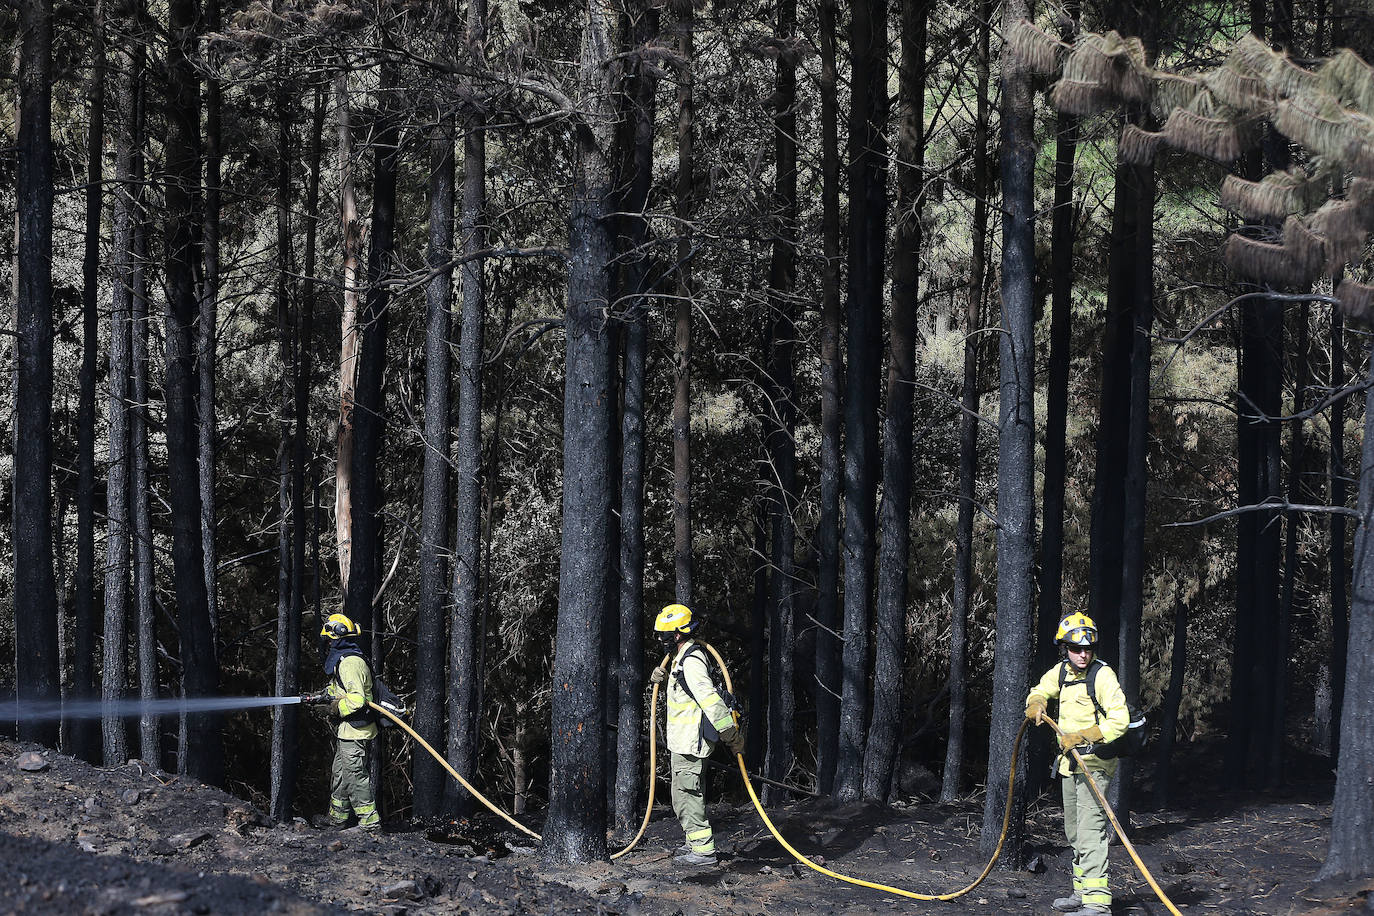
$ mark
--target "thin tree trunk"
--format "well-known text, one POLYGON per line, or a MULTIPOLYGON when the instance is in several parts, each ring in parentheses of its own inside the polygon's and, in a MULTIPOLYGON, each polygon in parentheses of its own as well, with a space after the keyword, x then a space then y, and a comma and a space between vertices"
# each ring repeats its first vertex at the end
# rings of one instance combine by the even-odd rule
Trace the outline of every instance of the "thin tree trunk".
MULTIPOLYGON (((17 196, 20 202, 18 218, 17 375, 13 495, 14 595, 26 597, 14 607, 16 697, 21 701, 57 702, 60 695, 56 587, 53 569, 51 506, 52 452, 51 408, 53 388, 52 206, 53 196, 51 122, 52 0, 24 0, 19 5, 19 110, 17 196)), ((27 720, 19 723, 20 739, 55 747, 60 730, 56 722, 27 720)))
POLYGON ((690 606, 693 600, 692 573, 690 414, 691 322, 694 292, 692 219, 695 209, 695 151, 694 147, 695 111, 693 66, 695 17, 694 6, 682 4, 683 20, 680 24, 678 103, 678 169, 676 195, 676 214, 678 221, 677 261, 679 282, 675 313, 673 430, 673 494, 675 594, 677 602, 690 606))
MULTIPOLYGON (((217 449, 216 393, 217 363, 217 310, 220 281, 221 86, 212 70, 206 77, 204 102, 205 108, 205 182, 201 230, 203 247, 203 281, 201 286, 197 335, 199 466, 200 507, 203 545, 203 565, 213 649, 218 653, 219 621, 216 548, 217 514, 215 492, 217 449)), ((206 0, 203 31, 216 34, 221 29, 220 0, 206 0)))
MULTIPOLYGON (((109 327, 108 422, 109 460, 107 475, 107 532, 101 697, 108 703, 124 697, 127 668, 128 602, 130 586, 131 471, 130 394, 132 370, 132 293, 136 213, 133 174, 136 107, 134 53, 116 54, 125 67, 117 87, 116 179, 112 239, 113 278, 109 327)), ((121 766, 129 757, 125 719, 113 716, 101 716, 102 754, 106 766, 121 766)))
MULTIPOLYGON (((165 209, 166 213, 166 418, 173 561, 184 695, 189 699, 217 694, 219 681, 204 574, 198 460, 196 347, 194 333, 199 311, 194 278, 197 257, 195 192, 200 182, 199 131, 200 109, 199 80, 187 52, 196 45, 196 7, 193 0, 170 0, 166 62, 168 76, 165 209)), ((185 771, 209 785, 218 785, 224 776, 218 716, 206 713, 186 715, 185 771)))
POLYGON ((353 145, 347 71, 341 69, 334 77, 333 89, 337 134, 337 166, 340 176, 340 214, 342 234, 342 298, 339 382, 340 409, 336 440, 335 503, 336 542, 341 590, 346 597, 350 581, 353 521, 352 473, 354 442, 354 409, 359 343, 358 316, 359 298, 359 265, 364 227, 358 215, 354 184, 353 145))
MULTIPOLYGON (((1374 793, 1369 792, 1369 774, 1374 771, 1374 539, 1368 535, 1374 523, 1374 474, 1367 471, 1374 466, 1374 386, 1366 393, 1364 433, 1359 488, 1360 523, 1355 540, 1349 643, 1341 720, 1340 754, 1337 767, 1329 849, 1318 877, 1323 879, 1339 877, 1363 877, 1374 873, 1374 793)), ((1374 370, 1369 377, 1374 383, 1374 370)))
MULTIPOLYGON (((1346 582, 1349 574, 1346 550, 1346 517, 1338 512, 1330 515, 1329 576, 1331 595, 1331 626, 1332 638, 1329 660, 1331 688, 1331 757, 1334 762, 1339 759, 1341 720, 1348 648, 1349 618, 1346 582)), ((1330 505, 1343 508, 1347 502, 1347 469, 1345 465, 1345 399, 1340 399, 1332 407, 1329 421, 1330 433, 1329 455, 1330 505)), ((1333 308, 1331 332, 1329 383, 1335 391, 1345 385, 1345 350, 1343 316, 1333 308)))
MULTIPOLYGON (((278 74, 277 127, 276 271, 275 290, 279 359, 282 374, 280 385, 278 468, 278 500, 279 504, 277 642, 274 684, 277 697, 298 694, 300 626, 295 591, 301 576, 295 566, 298 553, 293 543, 299 527, 295 522, 296 470, 294 466, 295 424, 304 424, 305 417, 296 412, 296 388, 300 370, 297 354, 301 346, 290 303, 290 279, 294 266, 290 220, 291 204, 291 144, 293 99, 290 93, 288 67, 282 66, 278 74)), ((270 768, 270 808, 274 822, 288 821, 292 814, 295 772, 297 767, 297 705, 274 708, 270 768)))
MULTIPOLYGON (((451 381, 449 346, 452 298, 452 268, 442 268, 452 258, 456 130, 453 117, 445 117, 436 125, 430 138, 429 231, 428 265, 435 273, 426 285, 424 453, 420 539, 419 603, 417 616, 416 693, 413 726, 430 745, 440 746, 443 740, 447 599, 445 558, 448 552, 449 428, 451 381)), ((429 754, 416 753, 412 761, 413 816, 418 819, 432 818, 441 810, 446 773, 429 754)))
POLYGON ((862 794, 866 800, 886 802, 900 751, 900 741, 910 540, 916 324, 919 294, 924 174, 924 128, 928 3, 910 0, 901 6, 902 57, 898 83, 899 115, 897 163, 897 214, 892 272, 892 311, 887 370, 882 489, 879 529, 873 705, 864 759, 862 794))
MULTIPOLYGON (((766 720, 768 688, 766 671, 767 643, 768 593, 770 574, 768 558, 769 538, 769 504, 761 491, 753 510, 753 573, 749 623, 750 653, 748 708, 751 720, 766 720)), ((746 730, 745 764, 753 771, 757 769, 764 759, 766 728, 752 728, 746 730)), ((757 476, 760 481, 766 480, 768 474, 766 457, 761 448, 759 457, 757 476)))
MULTIPOLYGON (((792 767, 795 702, 793 677, 795 645, 794 609, 796 592, 794 515, 798 502, 795 440, 796 416, 794 362, 796 327, 797 170, 796 59, 789 52, 778 56, 774 97, 775 186, 772 194, 776 228, 771 245, 768 296, 769 322, 767 362, 772 403, 766 406, 768 438, 766 445, 772 467, 772 520, 768 614, 768 696, 766 772, 770 779, 785 781, 792 767)), ((784 47, 794 39, 796 30, 796 0, 783 0, 778 4, 775 38, 784 47)), ((774 786, 765 787, 765 799, 770 802, 781 800, 781 792, 774 786)))
POLYGON ((844 395, 845 452, 844 459, 844 638, 840 728, 835 794, 840 801, 852 801, 860 795, 867 713, 868 655, 873 596, 879 385, 886 212, 887 31, 887 0, 857 0, 852 7, 850 34, 853 64, 849 149, 850 233, 848 292, 848 374, 844 395))
POLYGON ((604 616, 612 606, 605 571, 612 560, 611 521, 616 486, 610 475, 614 392, 614 342, 606 312, 614 247, 610 223, 614 188, 610 154, 614 144, 614 11, 609 0, 588 0, 581 66, 581 83, 586 119, 578 131, 570 222, 564 406, 564 457, 559 597, 552 700, 550 796, 541 849, 547 861, 566 865, 605 858, 606 803, 603 742, 605 738, 602 632, 604 616))
MULTIPOLYGON (((148 244, 148 224, 144 206, 145 159, 143 154, 145 97, 141 78, 147 49, 141 35, 133 48, 130 81, 134 95, 134 115, 132 131, 132 175, 134 223, 133 237, 131 322, 132 386, 133 408, 130 429, 132 460, 131 489, 134 547, 134 592, 140 698, 146 702, 158 698, 157 652, 154 597, 155 588, 150 498, 148 440, 149 367, 148 244)), ((140 757, 154 768, 162 769, 159 719, 144 709, 139 721, 140 757)), ((136 21, 142 4, 137 4, 130 20, 136 21)))
POLYGON ((1183 693, 1187 655, 1187 623, 1190 615, 1188 603, 1180 597, 1174 604, 1173 639, 1171 657, 1170 680, 1159 709, 1159 736, 1155 756, 1153 801, 1157 809, 1168 805, 1171 795, 1172 754, 1176 742, 1178 719, 1183 693))
MULTIPOLYGON (((642 769, 645 539, 644 524, 644 415, 648 324, 647 281, 650 258, 640 249, 648 239, 648 222, 643 214, 653 182, 655 96, 658 81, 653 69, 639 60, 627 79, 625 130, 628 134, 625 154, 626 192, 622 206, 623 236, 628 259, 619 276, 626 316, 624 339, 621 419, 619 697, 614 815, 614 828, 621 833, 634 829, 643 787, 642 769)), ((632 6, 631 31, 634 47, 645 47, 658 38, 660 11, 646 3, 632 6)))
MULTIPOLYGON (((458 379, 458 412, 455 479, 456 498, 448 693, 449 732, 447 754, 450 763, 461 772, 474 772, 479 742, 483 624, 480 566, 482 541, 481 436, 486 289, 483 258, 465 261, 461 273, 462 307, 458 379)), ((486 152, 484 115, 476 108, 465 113, 463 186, 460 221, 461 247, 467 257, 486 247, 486 152)), ((479 49, 485 41, 487 9, 486 0, 475 0, 469 5, 467 27, 471 46, 479 49)), ((472 802, 465 792, 449 784, 444 809, 454 814, 467 812, 472 802)))
MULTIPOLYGON (((1024 830, 1025 799, 1022 791, 1007 792, 1013 742, 1021 721, 1020 711, 1029 679, 1033 622, 1034 506, 1034 435, 1033 286, 1035 273, 1033 168, 1035 155, 1029 74, 1015 67, 1005 44, 1002 53, 1002 141, 1001 164, 1004 214, 1001 277, 1002 325, 1000 337, 999 441, 997 491, 997 614, 986 792, 980 849, 989 854, 997 843, 1004 805, 1012 805, 1003 867, 1019 868, 1024 830)), ((1003 34, 1028 13, 1027 0, 1009 0, 1004 7, 1003 34)))
POLYGON ((838 751, 841 678, 841 658, 839 598, 839 561, 841 469, 841 395, 843 368, 841 350, 839 171, 836 35, 837 0, 819 0, 819 29, 821 56, 822 253, 821 358, 821 430, 818 517, 815 536, 818 566, 818 589, 816 609, 815 698, 817 724, 817 787, 824 795, 832 792, 838 751))
MULTIPOLYGON (((95 442, 98 339, 98 293, 103 189, 105 68, 104 3, 96 0, 92 12, 92 70, 88 89, 89 113, 87 148, 86 225, 82 269, 82 351, 77 422, 77 456, 78 476, 77 499, 77 558, 74 580, 72 697, 85 700, 94 693, 95 637, 97 631, 95 609, 95 442)), ((101 752, 95 719, 82 718, 71 723, 72 753, 88 761, 99 761, 101 752)))
MULTIPOLYGON (((390 313, 390 294, 387 282, 393 270, 399 141, 398 113, 393 109, 398 65, 387 55, 379 65, 375 96, 379 115, 373 141, 372 213, 365 299, 358 320, 357 372, 352 414, 353 433, 349 586, 345 594, 345 613, 371 635, 373 651, 370 659, 373 672, 380 674, 383 661, 376 649, 381 632, 378 593, 383 546, 382 515, 384 507, 380 462, 385 437, 384 380, 390 313)), ((380 759, 380 745, 374 742, 374 759, 380 759)))
POLYGON ((968 622, 973 580, 973 532, 978 456, 977 449, 980 401, 978 374, 986 264, 990 155, 988 151, 991 11, 991 0, 980 0, 977 46, 977 94, 973 146, 973 226, 969 283, 967 288, 963 374, 961 393, 960 441, 956 551, 951 616, 949 691, 950 695, 949 729, 940 800, 949 803, 959 795, 963 781, 968 684, 967 660, 968 622))

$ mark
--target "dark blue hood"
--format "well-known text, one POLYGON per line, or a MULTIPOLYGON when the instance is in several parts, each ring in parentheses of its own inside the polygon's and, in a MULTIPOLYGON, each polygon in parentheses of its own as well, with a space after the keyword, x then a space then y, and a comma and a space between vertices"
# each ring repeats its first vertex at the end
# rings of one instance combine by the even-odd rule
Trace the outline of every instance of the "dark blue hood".
POLYGON ((324 672, 327 677, 334 677, 340 663, 345 657, 352 656, 365 657, 354 639, 349 636, 331 641, 328 653, 324 662, 324 672))

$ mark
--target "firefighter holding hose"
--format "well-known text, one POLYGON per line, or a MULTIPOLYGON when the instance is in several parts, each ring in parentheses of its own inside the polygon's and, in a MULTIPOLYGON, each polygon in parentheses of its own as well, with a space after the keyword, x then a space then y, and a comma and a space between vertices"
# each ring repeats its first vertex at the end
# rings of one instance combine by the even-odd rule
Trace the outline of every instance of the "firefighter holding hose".
POLYGON ((726 746, 733 755, 743 752, 744 738, 733 714, 728 694, 714 683, 704 646, 692 638, 698 626, 691 610, 681 603, 665 606, 655 619, 655 629, 670 659, 669 668, 656 667, 650 677, 651 684, 667 683, 667 741, 671 762, 671 792, 674 811, 683 827, 686 842, 673 861, 684 866, 705 867, 717 864, 713 832, 706 815, 702 781, 703 763, 718 743, 726 746))
POLYGON ((359 828, 365 831, 379 831, 381 826, 370 773, 370 757, 373 739, 379 734, 376 716, 368 704, 374 700, 374 678, 370 667, 357 642, 361 632, 359 626, 344 614, 334 613, 325 622, 319 635, 329 641, 323 669, 330 682, 324 691, 306 698, 307 702, 328 704, 331 717, 335 720, 336 749, 331 771, 331 794, 329 815, 315 819, 316 826, 337 829, 346 827, 350 813, 357 816, 359 828))

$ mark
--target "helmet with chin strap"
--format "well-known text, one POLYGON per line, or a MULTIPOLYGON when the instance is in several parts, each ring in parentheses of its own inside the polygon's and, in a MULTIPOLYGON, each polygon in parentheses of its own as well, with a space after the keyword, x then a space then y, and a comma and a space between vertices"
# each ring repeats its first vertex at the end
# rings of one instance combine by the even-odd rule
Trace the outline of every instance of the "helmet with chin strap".
POLYGON ((351 636, 357 636, 361 634, 361 628, 348 617, 341 613, 330 614, 325 622, 320 633, 321 636, 334 640, 351 636))
POLYGON ((689 607, 682 604, 671 604, 664 607, 655 620, 654 629, 660 633, 673 633, 690 634, 695 630, 697 623, 689 607))

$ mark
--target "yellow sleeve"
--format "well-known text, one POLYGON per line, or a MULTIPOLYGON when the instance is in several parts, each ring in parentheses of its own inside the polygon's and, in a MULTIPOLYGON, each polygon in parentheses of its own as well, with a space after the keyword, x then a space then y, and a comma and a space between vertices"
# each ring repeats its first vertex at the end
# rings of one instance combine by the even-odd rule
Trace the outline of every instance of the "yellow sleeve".
POLYGON ((1060 692, 1059 677, 1061 662, 1045 673, 1035 687, 1028 693, 1027 704, 1037 698, 1046 703, 1058 697, 1060 692))
POLYGON ((1101 719, 1099 726, 1103 734, 1103 742, 1110 742, 1124 735, 1129 728, 1130 716, 1127 700, 1116 673, 1105 664, 1100 667, 1094 684, 1097 701, 1106 715, 1101 719))
POLYGON ((719 732, 734 725, 734 719, 729 709, 718 694, 710 678, 706 663, 699 653, 694 653, 685 657, 682 663, 683 675, 692 694, 706 717, 719 732))
POLYGON ((332 682, 329 687, 330 695, 340 700, 339 715, 345 718, 364 708, 373 699, 372 680, 370 669, 365 660, 357 656, 346 656, 340 663, 338 669, 338 680, 342 687, 332 682))

